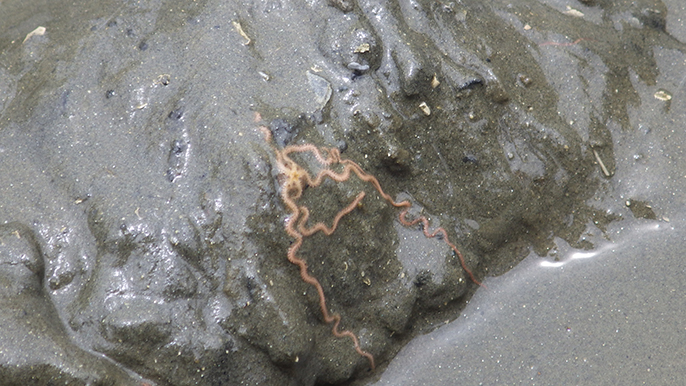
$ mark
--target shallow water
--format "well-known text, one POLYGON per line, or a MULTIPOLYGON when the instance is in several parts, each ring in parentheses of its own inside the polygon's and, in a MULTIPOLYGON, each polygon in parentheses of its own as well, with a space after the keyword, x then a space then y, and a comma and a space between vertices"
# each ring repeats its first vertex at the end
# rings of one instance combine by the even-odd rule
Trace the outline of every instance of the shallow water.
POLYGON ((624 230, 616 242, 608 242, 592 252, 568 249, 557 262, 531 256, 505 275, 486 280, 487 289, 479 290, 459 319, 413 341, 395 358, 376 385, 448 385, 458 381, 467 384, 615 384, 619 380, 635 384, 673 384, 680 378, 685 349, 683 333, 686 328, 683 293, 686 289, 682 277, 686 264, 679 251, 685 247, 683 221, 676 223, 641 221, 629 230, 624 230))

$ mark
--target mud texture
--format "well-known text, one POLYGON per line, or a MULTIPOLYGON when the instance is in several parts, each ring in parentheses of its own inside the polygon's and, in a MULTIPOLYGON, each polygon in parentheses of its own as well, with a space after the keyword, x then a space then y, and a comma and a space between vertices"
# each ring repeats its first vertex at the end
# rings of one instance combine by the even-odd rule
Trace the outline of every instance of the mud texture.
MULTIPOLYGON (((320 314, 317 294, 285 257, 292 240, 283 229, 289 213, 281 199, 275 157, 258 126, 269 127, 278 146, 307 143, 336 147, 376 178, 393 198, 412 200, 415 213, 429 217, 432 227, 444 227, 478 277, 502 273, 533 250, 544 255, 558 236, 576 247, 593 247, 582 238, 587 223, 606 224, 615 217, 588 204, 600 182, 614 174, 614 152, 608 125, 628 129, 627 106, 635 101, 634 78, 650 84, 656 78, 652 46, 684 50, 665 30, 666 9, 656 1, 573 2, 576 14, 553 0, 457 2, 421 1, 141 1, 34 1, 11 0, 0 3, 0 255, 1 294, 0 374, 15 384, 299 385, 365 383, 372 379, 410 338, 456 317, 475 288, 441 238, 426 239, 419 228, 400 225, 397 212, 369 184, 354 178, 305 190, 302 200, 312 211, 312 221, 329 221, 362 190, 368 195, 330 237, 320 233, 307 237, 299 252, 324 287, 329 309, 342 315, 342 328, 352 330, 379 365, 372 371, 347 338, 336 339, 320 314)), ((318 165, 306 155, 297 159, 314 174, 318 165)))

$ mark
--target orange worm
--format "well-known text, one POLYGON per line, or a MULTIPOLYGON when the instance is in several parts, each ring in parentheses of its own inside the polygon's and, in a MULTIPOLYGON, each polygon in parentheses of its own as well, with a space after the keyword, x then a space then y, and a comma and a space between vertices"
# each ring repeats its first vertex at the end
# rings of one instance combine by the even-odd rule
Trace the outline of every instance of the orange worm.
POLYGON ((467 267, 464 257, 454 244, 450 242, 445 228, 439 227, 430 233, 428 219, 424 216, 420 216, 410 222, 405 218, 412 205, 408 200, 397 202, 383 190, 379 182, 374 176, 367 173, 354 161, 341 158, 340 151, 336 148, 318 147, 312 144, 290 145, 280 150, 271 142, 272 136, 268 128, 263 126, 259 128, 264 134, 266 140, 274 152, 279 172, 287 178, 281 183, 281 198, 290 212, 285 227, 286 233, 295 240, 288 250, 287 257, 290 262, 298 266, 302 280, 317 290, 321 312, 326 324, 333 323, 332 330, 333 335, 338 338, 347 337, 352 340, 357 353, 368 359, 372 370, 376 367, 373 355, 361 349, 357 336, 349 330, 338 331, 341 318, 339 314, 329 312, 323 287, 317 279, 309 274, 306 261, 296 255, 303 242, 303 238, 314 234, 319 231, 328 236, 333 234, 342 218, 353 211, 365 196, 365 191, 360 192, 353 201, 336 214, 330 228, 320 221, 308 229, 306 225, 310 215, 309 209, 305 206, 298 205, 296 201, 300 198, 306 187, 318 187, 327 177, 336 182, 345 182, 354 173, 359 179, 372 185, 383 199, 395 207, 405 208, 399 215, 399 222, 405 226, 412 226, 420 222, 423 226, 423 232, 426 237, 433 238, 440 234, 442 239, 457 255, 462 267, 473 282, 484 287, 467 267), (291 153, 312 153, 316 159, 323 167, 313 180, 309 172, 289 157, 291 153), (339 172, 332 171, 328 166, 340 163, 344 168, 339 172))

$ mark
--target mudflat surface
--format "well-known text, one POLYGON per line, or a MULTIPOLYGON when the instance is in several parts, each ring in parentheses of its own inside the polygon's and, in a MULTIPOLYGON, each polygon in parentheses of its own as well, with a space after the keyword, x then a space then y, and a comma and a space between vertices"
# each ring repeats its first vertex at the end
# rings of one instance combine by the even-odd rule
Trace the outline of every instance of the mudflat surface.
MULTIPOLYGON (((621 382, 636 384, 677 384, 682 377, 685 331, 682 293, 686 290, 682 277, 685 268, 682 254, 686 232, 684 147, 686 143, 684 97, 684 53, 655 46, 653 50, 658 74, 655 84, 649 85, 633 80, 639 102, 630 107, 630 129, 612 131, 617 169, 595 198, 598 207, 625 213, 624 217, 601 231, 590 232, 585 236, 596 241, 593 250, 577 250, 559 238, 554 253, 543 257, 532 254, 507 274, 484 281, 489 289, 479 289, 458 319, 410 342, 391 363, 386 371, 374 385, 407 385, 454 384, 455 380, 468 384, 586 384, 611 385, 621 382), (665 106, 654 94, 662 90, 670 92, 674 104, 665 106)), ((680 2, 667 1, 667 31, 682 42, 686 39, 683 22, 686 9, 680 2)))
POLYGON ((1 376, 14 384, 65 382, 76 384, 274 384, 450 384, 456 379, 478 382, 609 383, 611 379, 644 380, 648 370, 669 382, 677 364, 665 356, 680 350, 678 257, 684 225, 683 124, 685 8, 675 1, 527 1, 468 4, 423 1, 241 2, 210 1, 84 2, 0 2, 0 262, 1 376), (341 316, 339 330, 350 332, 336 338, 320 303, 326 298, 325 310, 341 316), (290 260, 307 262, 308 275, 302 274, 290 260), (616 374, 603 367, 613 365, 634 367, 616 374), (310 232, 320 221, 335 232, 310 232), (320 294, 308 276, 321 282, 320 294), (675 348, 652 353, 656 346, 675 348))

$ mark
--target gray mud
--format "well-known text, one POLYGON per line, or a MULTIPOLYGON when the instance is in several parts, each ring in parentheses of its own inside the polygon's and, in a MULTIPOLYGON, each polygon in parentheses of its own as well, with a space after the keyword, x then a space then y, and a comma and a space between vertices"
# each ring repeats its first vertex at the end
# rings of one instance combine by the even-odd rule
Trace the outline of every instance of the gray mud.
MULTIPOLYGON (((332 235, 309 235, 298 252, 324 287, 329 309, 342 315, 342 328, 353 331, 378 363, 375 372, 347 338, 335 338, 322 318, 315 289, 304 282, 285 254, 293 240, 283 229, 290 212, 281 199, 277 159, 258 126, 270 127, 278 147, 307 143, 336 148, 375 177, 394 200, 409 199, 434 227, 443 227, 478 278, 503 274, 532 252, 545 256, 561 240, 580 250, 596 246, 586 235, 590 224, 601 233, 628 214, 600 199, 617 172, 616 136, 634 130, 630 107, 640 104, 639 87, 653 87, 660 75, 655 55, 683 52, 684 46, 670 31, 668 7, 659 1, 488 1, 472 2, 341 0, 326 2, 272 1, 176 1, 114 2, 5 0, 0 5, 0 284, 1 297, 0 376, 11 384, 128 384, 297 385, 369 383, 410 339, 458 317, 478 286, 469 280, 454 253, 438 238, 426 239, 419 227, 402 227, 394 209, 367 183, 354 178, 339 183, 329 180, 304 192, 301 202, 311 208, 312 220, 328 222, 362 190, 368 194, 332 235)), ((656 90, 658 109, 669 111, 674 90, 656 90)), ((632 197, 639 217, 651 217, 650 203, 642 197, 632 197)), ((297 158, 313 174, 322 166, 306 156, 297 158)))

